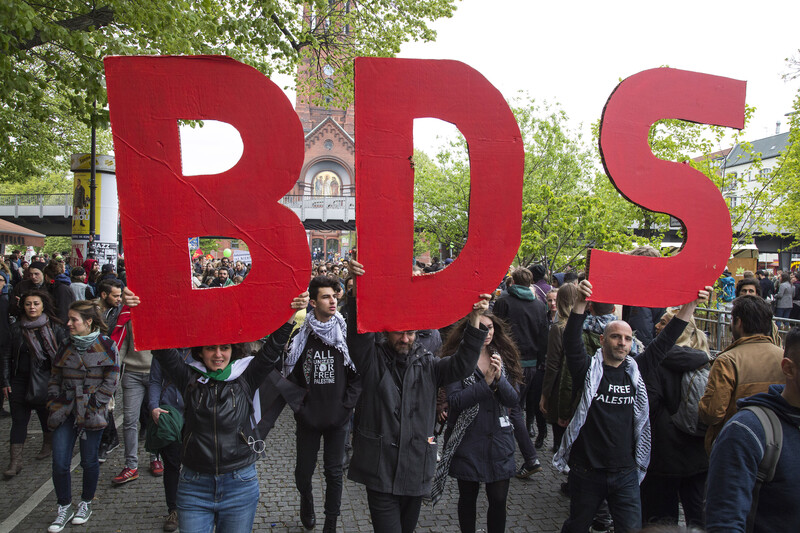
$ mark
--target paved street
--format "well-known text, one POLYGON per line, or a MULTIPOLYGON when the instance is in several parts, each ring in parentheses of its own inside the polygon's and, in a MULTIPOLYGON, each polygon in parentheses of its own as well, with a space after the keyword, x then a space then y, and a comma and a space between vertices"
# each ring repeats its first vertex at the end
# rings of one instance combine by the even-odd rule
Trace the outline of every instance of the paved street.
MULTIPOLYGON (((111 479, 124 465, 124 446, 120 446, 101 467, 100 480, 93 506, 94 514, 86 526, 68 526, 64 531, 99 532, 160 532, 166 512, 161 478, 154 477, 148 472, 149 458, 141 441, 140 446, 140 478, 122 486, 112 486, 111 479)), ((255 530, 299 533, 304 531, 299 520, 299 501, 294 485, 294 421, 287 408, 269 436, 267 444, 268 457, 258 462, 261 485, 260 507, 256 517, 255 530)), ((0 532, 44 532, 55 514, 56 501, 51 478, 51 460, 37 461, 33 458, 41 445, 41 432, 35 414, 29 426, 30 432, 25 450, 25 466, 20 475, 8 481, 0 481, 0 532)), ((540 456, 545 469, 530 480, 512 479, 509 496, 507 532, 554 532, 559 530, 568 510, 568 499, 559 493, 558 488, 565 477, 554 470, 551 464, 550 438, 540 456)), ((339 531, 372 532, 364 487, 345 479, 339 531)), ((418 531, 441 532, 458 532, 456 508, 457 485, 451 480, 444 496, 435 509, 423 505, 418 531)), ((319 466, 315 472, 314 491, 319 531, 323 520, 323 475, 321 470, 322 458, 320 453, 319 466)), ((0 424, 2 470, 7 466, 10 418, 2 418, 0 424)), ((481 493, 478 510, 478 531, 485 530, 486 498, 481 493)), ((73 500, 76 504, 80 494, 81 478, 79 465, 73 472, 73 500)), ((118 393, 118 425, 121 440, 121 398, 118 393)))

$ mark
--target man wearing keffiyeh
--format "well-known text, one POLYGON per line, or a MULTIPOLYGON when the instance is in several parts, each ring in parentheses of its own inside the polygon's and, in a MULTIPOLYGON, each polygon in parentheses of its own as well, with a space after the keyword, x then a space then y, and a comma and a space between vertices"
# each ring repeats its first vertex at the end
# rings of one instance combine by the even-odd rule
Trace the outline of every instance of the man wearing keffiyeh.
POLYGON ((569 472, 569 486, 571 495, 570 514, 562 528, 562 533, 583 533, 588 529, 601 502, 606 499, 618 533, 637 531, 641 528, 641 504, 639 487, 650 461, 650 437, 649 406, 644 377, 652 374, 682 333, 699 302, 707 300, 711 287, 698 291, 698 299, 684 305, 674 318, 641 354, 631 357, 633 334, 630 324, 620 320, 608 322, 600 339, 601 346, 592 357, 588 357, 581 335, 588 300, 592 294, 592 285, 587 279, 578 284, 578 297, 563 332, 563 342, 567 365, 572 377, 573 393, 578 395, 580 401, 552 463, 563 472, 569 472))
POLYGON ((316 465, 321 437, 325 440, 323 457, 326 483, 324 532, 335 531, 340 508, 344 451, 348 423, 361 391, 360 379, 350 358, 346 340, 346 323, 337 310, 336 290, 340 289, 338 281, 319 275, 311 280, 309 290, 312 310, 290 344, 284 371, 289 380, 306 389, 306 396, 300 409, 295 412, 297 444, 297 461, 295 471, 296 485, 300 494, 300 516, 303 526, 311 530, 316 523, 312 491, 312 478, 316 465))

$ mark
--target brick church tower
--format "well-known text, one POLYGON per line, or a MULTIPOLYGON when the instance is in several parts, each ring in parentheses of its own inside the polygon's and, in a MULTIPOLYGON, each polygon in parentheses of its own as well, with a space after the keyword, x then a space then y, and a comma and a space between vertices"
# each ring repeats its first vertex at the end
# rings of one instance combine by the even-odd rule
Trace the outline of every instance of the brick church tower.
MULTIPOLYGON (((327 205, 354 204, 354 109, 352 105, 344 109, 335 106, 331 99, 321 96, 321 88, 335 89, 339 74, 335 67, 340 61, 320 53, 304 60, 297 69, 297 92, 295 109, 302 123, 305 135, 305 157, 300 176, 291 194, 305 205, 312 202, 315 207, 322 201, 327 205)), ((305 225, 312 253, 316 256, 343 255, 355 246, 355 220, 306 220, 305 225)), ((313 28, 318 27, 322 32, 329 27, 331 17, 319 19, 307 5, 304 10, 304 21, 313 28)))

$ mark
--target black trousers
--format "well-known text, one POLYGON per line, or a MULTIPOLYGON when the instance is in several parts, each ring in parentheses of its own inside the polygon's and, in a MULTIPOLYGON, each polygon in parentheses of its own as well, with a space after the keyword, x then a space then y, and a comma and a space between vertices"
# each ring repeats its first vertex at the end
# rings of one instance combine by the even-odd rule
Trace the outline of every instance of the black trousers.
MULTIPOLYGON (((505 531, 506 517, 506 504, 509 487, 509 480, 503 480, 485 484, 485 490, 488 501, 487 520, 487 533, 501 533, 505 531)), ((458 480, 459 495, 458 504, 458 516, 461 533, 476 533, 476 518, 477 498, 480 486, 479 482, 458 480)))
POLYGON ((367 488, 368 502, 374 533, 413 533, 418 523, 422 500, 422 496, 401 496, 375 491, 367 488))
POLYGON ((665 476, 648 473, 640 486, 642 509, 642 523, 677 524, 679 515, 678 508, 679 500, 683 508, 687 525, 705 528, 704 503, 704 496, 707 471, 693 476, 680 477, 674 476, 665 476))
POLYGON ((177 511, 177 493, 181 464, 180 462, 181 442, 173 442, 165 447, 160 449, 159 454, 163 462, 164 468, 163 480, 165 496, 168 512, 177 511))
POLYGON ((343 468, 345 441, 347 434, 347 424, 331 429, 317 430, 297 420, 296 438, 297 458, 295 473, 295 478, 298 491, 303 494, 312 490, 312 477, 316 466, 321 437, 324 441, 323 463, 326 483, 325 498, 325 515, 332 517, 339 516, 343 481, 343 468))
POLYGON ((23 444, 27 436, 27 429, 31 414, 31 411, 35 411, 39 419, 43 433, 50 433, 47 425, 48 411, 44 405, 33 406, 25 401, 28 383, 28 375, 17 374, 11 381, 10 407, 12 418, 12 422, 10 434, 10 440, 11 444, 23 444))
POLYGON ((539 371, 534 367, 523 368, 524 378, 524 383, 520 391, 520 405, 525 409, 526 415, 526 428, 530 428, 535 419, 537 431, 537 435, 546 435, 547 431, 547 426, 544 414, 540 411, 539 406, 543 387, 544 371, 539 371))

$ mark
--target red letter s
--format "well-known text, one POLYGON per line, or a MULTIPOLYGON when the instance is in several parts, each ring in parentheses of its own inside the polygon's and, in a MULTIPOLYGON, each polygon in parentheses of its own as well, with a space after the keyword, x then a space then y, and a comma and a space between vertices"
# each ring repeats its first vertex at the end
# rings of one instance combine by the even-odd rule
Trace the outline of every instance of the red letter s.
POLYGON ((744 123, 745 82, 704 74, 665 68, 641 72, 621 82, 607 102, 601 123, 600 146, 605 167, 612 182, 628 200, 649 210, 670 214, 681 220, 685 229, 685 243, 679 254, 668 258, 641 257, 595 250, 590 251, 590 280, 594 286, 592 299, 601 302, 652 307, 676 305, 693 300, 701 287, 712 284, 725 266, 730 254, 732 235, 729 212, 718 188, 700 172, 685 164, 660 160, 654 156, 648 143, 649 128, 657 121, 663 119, 680 119, 741 129, 744 123))

